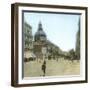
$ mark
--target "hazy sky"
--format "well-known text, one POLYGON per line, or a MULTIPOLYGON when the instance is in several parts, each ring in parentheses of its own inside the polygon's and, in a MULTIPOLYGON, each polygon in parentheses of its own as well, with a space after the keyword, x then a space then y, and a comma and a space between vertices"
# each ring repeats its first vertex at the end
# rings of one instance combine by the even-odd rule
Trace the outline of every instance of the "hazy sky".
POLYGON ((75 49, 76 38, 76 34, 78 30, 78 25, 79 17, 80 17, 79 15, 63 14, 56 14, 48 13, 50 14, 46 13, 40 13, 28 12, 24 12, 24 20, 29 24, 32 26, 32 32, 34 36, 36 31, 37 31, 39 22, 41 21, 43 29, 47 36, 48 41, 49 40, 58 46, 64 51, 67 51, 73 48, 75 49))

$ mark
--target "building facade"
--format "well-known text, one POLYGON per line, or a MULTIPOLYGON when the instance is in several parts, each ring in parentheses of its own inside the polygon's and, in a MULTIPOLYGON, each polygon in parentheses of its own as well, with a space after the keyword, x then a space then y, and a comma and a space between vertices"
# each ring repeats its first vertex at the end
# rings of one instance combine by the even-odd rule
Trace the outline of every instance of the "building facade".
POLYGON ((24 25, 24 49, 25 51, 33 49, 33 40, 32 31, 32 27, 28 24, 25 22, 24 25))
POLYGON ((43 30, 43 28, 41 22, 38 24, 38 28, 37 31, 34 36, 34 52, 37 57, 37 58, 42 59, 43 59, 43 54, 42 50, 45 46, 47 50, 47 46, 46 42, 47 38, 46 34, 43 30))
POLYGON ((34 59, 31 57, 35 56, 33 54, 33 40, 32 31, 32 27, 28 24, 25 22, 24 25, 24 57, 25 61, 29 61, 30 59, 34 59))

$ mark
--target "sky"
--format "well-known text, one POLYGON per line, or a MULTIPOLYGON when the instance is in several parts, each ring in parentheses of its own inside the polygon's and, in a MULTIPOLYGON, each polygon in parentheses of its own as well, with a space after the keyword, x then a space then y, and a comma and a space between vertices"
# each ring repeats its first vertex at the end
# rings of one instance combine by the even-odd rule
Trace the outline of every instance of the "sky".
POLYGON ((29 12, 24 12, 24 21, 28 23, 28 24, 32 26, 32 34, 35 35, 36 30, 37 32, 39 22, 43 23, 42 24, 43 29, 47 36, 48 41, 49 40, 58 46, 61 50, 65 51, 69 51, 71 49, 75 49, 76 41, 76 34, 78 30, 78 24, 80 15, 64 14, 47 13, 29 12))

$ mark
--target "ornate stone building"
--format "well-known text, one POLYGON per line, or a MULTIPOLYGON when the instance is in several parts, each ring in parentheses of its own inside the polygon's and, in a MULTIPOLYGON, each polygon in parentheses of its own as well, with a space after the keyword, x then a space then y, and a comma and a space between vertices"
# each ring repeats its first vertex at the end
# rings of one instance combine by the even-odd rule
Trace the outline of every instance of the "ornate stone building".
POLYGON ((47 37, 44 31, 43 30, 41 22, 38 24, 38 28, 36 34, 35 32, 34 41, 34 52, 37 57, 37 58, 42 59, 43 59, 43 55, 42 50, 45 46, 47 50, 47 42, 46 44, 47 37))
POLYGON ((46 58, 49 58, 49 59, 54 58, 55 59, 56 56, 58 57, 61 52, 60 48, 47 39, 46 33, 44 32, 41 22, 38 24, 38 29, 37 32, 35 33, 35 36, 34 36, 34 43, 33 44, 34 45, 34 53, 35 53, 36 57, 40 59, 43 59, 43 54, 45 54, 45 56, 46 58), (43 51, 43 49, 45 50, 43 51), (45 52, 45 53, 44 53, 45 52), (46 54, 45 53, 46 53, 46 54))
POLYGON ((24 25, 24 49, 25 51, 33 49, 33 40, 32 31, 32 27, 28 24, 25 22, 24 25))
POLYGON ((33 40, 32 31, 32 27, 28 24, 25 22, 24 25, 24 57, 25 61, 29 61, 30 59, 34 59, 31 57, 34 57, 33 50, 33 40))

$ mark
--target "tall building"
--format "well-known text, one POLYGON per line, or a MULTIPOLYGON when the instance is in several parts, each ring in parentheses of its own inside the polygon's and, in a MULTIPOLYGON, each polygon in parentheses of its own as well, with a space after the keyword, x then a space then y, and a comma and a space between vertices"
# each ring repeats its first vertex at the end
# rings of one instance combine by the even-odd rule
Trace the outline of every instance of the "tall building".
POLYGON ((29 61, 30 59, 34 59, 31 57, 34 57, 33 50, 33 40, 32 31, 32 27, 28 24, 25 22, 24 25, 24 57, 25 61, 29 61))
POLYGON ((33 48, 33 40, 32 31, 32 27, 28 24, 25 22, 24 25, 24 49, 25 51, 30 50, 33 48))
POLYGON ((77 59, 80 59, 80 20, 79 18, 78 27, 79 27, 76 35, 76 51, 75 49, 76 53, 77 59))

